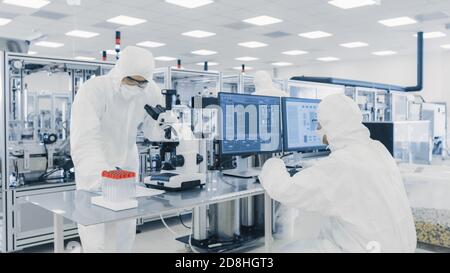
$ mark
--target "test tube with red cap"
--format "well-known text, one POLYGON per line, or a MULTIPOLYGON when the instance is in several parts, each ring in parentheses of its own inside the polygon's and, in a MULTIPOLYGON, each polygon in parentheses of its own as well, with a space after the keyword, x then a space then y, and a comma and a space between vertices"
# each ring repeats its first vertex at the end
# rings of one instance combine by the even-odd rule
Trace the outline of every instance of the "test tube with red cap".
POLYGON ((113 170, 111 171, 102 171, 102 194, 104 198, 108 201, 113 202, 121 202, 129 200, 136 197, 136 185, 135 183, 136 173, 124 170, 113 170))

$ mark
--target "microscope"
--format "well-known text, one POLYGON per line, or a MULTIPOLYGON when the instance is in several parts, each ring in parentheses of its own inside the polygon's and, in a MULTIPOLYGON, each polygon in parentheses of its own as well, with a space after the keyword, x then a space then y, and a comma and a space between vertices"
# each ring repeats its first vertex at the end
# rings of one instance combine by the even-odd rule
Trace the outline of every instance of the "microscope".
POLYGON ((201 164, 204 164, 204 156, 201 155, 201 141, 194 136, 191 126, 189 117, 190 111, 189 107, 175 104, 177 95, 176 90, 162 90, 162 93, 165 97, 165 108, 160 105, 153 107, 146 105, 145 110, 157 124, 157 131, 146 137, 150 141, 151 145, 150 149, 154 151, 160 151, 157 155, 150 156, 152 170, 157 172, 143 179, 147 187, 171 191, 176 191, 185 190, 205 185, 205 176, 201 171, 201 164))

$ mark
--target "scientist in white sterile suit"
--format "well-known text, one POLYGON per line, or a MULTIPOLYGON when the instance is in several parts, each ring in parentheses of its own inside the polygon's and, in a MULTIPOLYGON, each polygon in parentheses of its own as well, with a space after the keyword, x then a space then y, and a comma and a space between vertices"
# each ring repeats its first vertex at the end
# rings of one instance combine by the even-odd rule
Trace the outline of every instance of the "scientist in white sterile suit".
POLYGON ((271 159, 264 164, 260 179, 262 184, 272 198, 286 205, 322 215, 324 220, 320 226, 319 236, 313 240, 293 242, 284 250, 290 252, 414 252, 416 248, 416 233, 412 215, 400 172, 394 159, 380 142, 370 139, 369 131, 362 123, 362 114, 356 103, 346 96, 340 94, 327 96, 321 103, 318 111, 319 133, 331 150, 331 155, 327 158, 291 177, 287 171, 284 162, 279 159, 271 159))
POLYGON ((257 71, 254 76, 254 79, 255 91, 254 95, 265 96, 286 97, 287 93, 275 87, 271 76, 268 72, 264 71, 257 71))
MULTIPOLYGON (((144 109, 145 104, 152 106, 159 104, 163 106, 163 98, 160 90, 153 81, 154 59, 152 54, 147 50, 136 47, 127 47, 121 54, 120 59, 112 70, 106 75, 93 78, 83 84, 75 97, 71 115, 71 133, 70 137, 71 149, 71 154, 75 167, 76 186, 78 190, 97 191, 101 189, 101 171, 119 168, 138 172, 139 157, 136 141, 138 126, 144 121, 144 130, 153 130, 154 121, 146 113, 144 109)), ((103 224, 87 227, 78 225, 79 232, 84 252, 130 252, 134 243, 136 228, 136 220, 127 220, 112 224, 103 224)))

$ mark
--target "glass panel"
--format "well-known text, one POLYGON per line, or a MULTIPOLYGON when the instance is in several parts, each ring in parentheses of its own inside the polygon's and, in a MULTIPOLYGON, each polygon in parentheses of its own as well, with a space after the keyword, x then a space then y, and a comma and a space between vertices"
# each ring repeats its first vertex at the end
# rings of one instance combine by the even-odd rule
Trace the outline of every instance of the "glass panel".
POLYGON ((253 77, 250 77, 246 76, 244 77, 243 78, 243 85, 244 83, 243 89, 243 93, 246 94, 251 94, 255 92, 256 91, 255 88, 253 77))
POLYGON ((68 133, 70 125, 70 113, 71 101, 69 97, 67 96, 56 96, 54 99, 54 108, 55 106, 54 113, 55 133, 58 137, 58 139, 63 140, 69 139, 68 138, 68 133))
POLYGON ((402 95, 393 94, 392 96, 393 110, 392 117, 393 121, 406 121, 407 119, 407 112, 408 104, 407 97, 402 95))
POLYGON ((52 124, 53 113, 52 110, 52 97, 47 95, 39 95, 37 101, 38 123, 38 131, 39 139, 41 140, 43 139, 43 135, 46 134, 54 133, 52 124))
POLYGON ((154 81, 160 89, 165 89, 165 73, 163 72, 158 72, 153 74, 153 79, 154 81))
POLYGON ((294 86, 290 86, 290 96, 292 97, 303 98, 316 99, 317 97, 317 89, 313 87, 308 87, 294 86))
POLYGON ((420 121, 416 122, 399 122, 395 123, 394 132, 394 158, 395 158, 404 162, 419 164, 427 164, 431 163, 432 157, 432 140, 431 125, 429 121, 420 121))
POLYGON ((376 92, 376 121, 379 122, 389 121, 391 120, 390 115, 390 99, 386 91, 380 91, 382 90, 376 92))
POLYGON ((363 120, 366 122, 374 121, 375 119, 375 92, 372 90, 365 90, 357 89, 357 96, 356 101, 362 112, 363 116, 363 120))
POLYGON ((203 74, 199 72, 179 71, 172 71, 172 88, 177 90, 178 96, 182 105, 191 105, 191 98, 196 95, 211 96, 215 96, 220 90, 219 81, 220 83, 219 74, 203 74))
POLYGON ((223 92, 234 93, 238 93, 239 89, 239 77, 237 76, 225 76, 227 77, 223 77, 222 82, 223 80, 223 85, 222 90, 223 92))

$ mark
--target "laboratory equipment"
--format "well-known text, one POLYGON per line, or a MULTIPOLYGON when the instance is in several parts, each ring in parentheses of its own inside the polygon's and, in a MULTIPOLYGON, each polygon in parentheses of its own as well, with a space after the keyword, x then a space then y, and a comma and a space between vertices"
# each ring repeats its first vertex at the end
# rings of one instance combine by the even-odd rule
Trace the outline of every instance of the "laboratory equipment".
MULTIPOLYGON (((280 109, 280 97, 275 97, 257 96, 241 94, 219 93, 219 103, 222 113, 220 126, 221 130, 221 138, 219 148, 221 155, 226 155, 241 156, 237 159, 243 161, 243 157, 259 154, 268 154, 282 151, 281 134, 280 109)), ((237 169, 223 172, 227 175, 250 178, 258 174, 260 170, 254 169, 244 162, 238 162, 237 169)))
POLYGON ((201 141, 195 137, 192 131, 191 123, 183 121, 180 115, 186 107, 181 105, 173 105, 177 94, 176 90, 163 90, 162 93, 166 99, 166 104, 164 108, 160 105, 153 107, 146 105, 145 109, 151 118, 158 121, 160 133, 160 139, 151 139, 152 145, 160 148, 160 161, 155 164, 161 166, 161 172, 152 174, 144 178, 144 182, 147 186, 159 189, 170 190, 184 190, 200 186, 201 188, 205 183, 204 173, 201 173, 200 165, 204 160, 204 156, 200 155, 201 141))
POLYGON ((423 102, 424 102, 423 98, 419 95, 415 94, 410 94, 402 92, 390 92, 391 110, 391 120, 389 120, 393 122, 402 121, 417 121, 421 120, 422 106, 423 102))
POLYGON ((368 122, 380 122, 389 121, 391 112, 390 105, 390 97, 387 90, 380 89, 359 87, 347 86, 345 89, 345 94, 349 97, 356 101, 363 115, 363 121, 368 122))
MULTIPOLYGON (((81 85, 91 77, 103 75, 111 69, 113 64, 105 62, 92 62, 73 60, 61 58, 52 58, 12 53, 0 52, 0 89, 4 103, 0 104, 1 122, 0 147, 2 167, 0 172, 2 176, 0 190, 2 196, 0 250, 2 252, 17 251, 27 247, 51 242, 52 238, 51 230, 53 218, 51 214, 22 202, 25 197, 31 195, 37 195, 75 189, 73 164, 70 155, 70 112, 74 96, 81 85)), ((66 238, 77 236, 76 226, 70 222, 65 222, 64 226, 66 238)))
POLYGON ((433 154, 438 155, 444 155, 447 151, 447 107, 446 103, 422 103, 422 109, 421 120, 429 120, 431 123, 433 138, 433 154))
POLYGON ((372 139, 380 141, 397 161, 402 162, 422 164, 431 164, 432 158, 432 150, 433 146, 431 126, 430 121, 405 121, 401 122, 385 122, 377 123, 375 122, 363 123, 369 129, 372 139))
POLYGON ((282 98, 282 113, 284 133, 283 136, 283 146, 285 151, 309 152, 317 150, 325 150, 326 146, 317 133, 318 121, 317 113, 320 100, 314 99, 286 98, 282 98))

